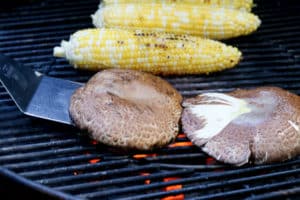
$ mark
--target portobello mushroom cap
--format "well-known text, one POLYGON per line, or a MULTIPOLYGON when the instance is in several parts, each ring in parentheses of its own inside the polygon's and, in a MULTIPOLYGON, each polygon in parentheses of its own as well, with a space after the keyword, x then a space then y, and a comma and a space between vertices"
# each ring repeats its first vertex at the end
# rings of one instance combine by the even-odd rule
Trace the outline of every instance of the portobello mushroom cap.
POLYGON ((223 162, 239 166, 251 162, 258 164, 269 163, 286 160, 300 154, 300 97, 280 88, 274 87, 258 87, 260 88, 246 90, 240 89, 227 94, 219 93, 205 93, 189 99, 184 100, 183 105, 184 109, 182 115, 182 120, 183 130, 194 144, 202 148, 202 150, 216 159, 223 162))
POLYGON ((104 144, 124 149, 150 150, 157 147, 161 147, 173 141, 178 134, 179 122, 182 110, 181 104, 182 98, 180 94, 166 81, 150 74, 132 70, 108 69, 97 73, 82 87, 75 91, 71 99, 69 111, 72 119, 77 127, 88 132, 92 138, 104 144))

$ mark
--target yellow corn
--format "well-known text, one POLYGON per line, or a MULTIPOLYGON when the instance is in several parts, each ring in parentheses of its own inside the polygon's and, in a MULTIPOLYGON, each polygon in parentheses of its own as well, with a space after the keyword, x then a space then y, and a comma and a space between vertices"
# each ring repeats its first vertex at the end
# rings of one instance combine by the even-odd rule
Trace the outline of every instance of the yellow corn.
POLYGON ((253 0, 104 0, 105 5, 110 4, 129 3, 161 3, 159 2, 166 3, 184 3, 196 5, 206 5, 214 7, 223 7, 228 8, 241 10, 250 12, 253 6, 253 0))
POLYGON ((172 4, 154 3, 152 4, 109 4, 104 6, 100 6, 99 10, 92 16, 94 25, 99 28, 105 27, 108 28, 118 28, 134 30, 142 30, 167 32, 179 34, 187 34, 196 35, 213 39, 226 39, 250 34, 258 28, 260 24, 259 18, 253 14, 246 12, 231 9, 210 7, 211 6, 198 6, 187 4, 172 4))
POLYGON ((220 42, 191 36, 170 34, 155 32, 132 31, 117 29, 95 29, 80 30, 71 36, 69 41, 62 41, 61 46, 54 48, 54 56, 61 57, 65 57, 77 68, 91 70, 98 70, 106 68, 115 68, 141 70, 155 74, 169 75, 194 74, 214 72, 233 67, 239 62, 242 53, 236 48, 224 44, 220 42))

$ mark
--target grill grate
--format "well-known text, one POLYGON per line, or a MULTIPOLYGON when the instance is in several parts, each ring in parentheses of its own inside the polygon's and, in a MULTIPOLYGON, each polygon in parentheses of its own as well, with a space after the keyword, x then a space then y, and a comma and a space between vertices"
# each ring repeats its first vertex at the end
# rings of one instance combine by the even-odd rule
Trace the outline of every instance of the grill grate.
MULTIPOLYGON (((67 199, 161 199, 165 200, 192 199, 252 199, 297 198, 300 193, 300 157, 286 162, 269 165, 236 167, 224 165, 208 157, 191 144, 184 134, 180 134, 173 145, 151 152, 138 152, 122 153, 101 145, 80 134, 77 129, 54 123, 24 116, 18 110, 2 86, 0 88, 0 180, 14 179, 19 183, 34 188, 36 192, 45 193, 52 197, 67 199)), ((186 97, 209 91, 227 92, 239 87, 248 88, 265 85, 278 86, 300 94, 300 17, 299 13, 300 5, 295 1, 261 1, 256 2, 257 6, 254 10, 260 17, 263 23, 259 31, 250 36, 224 41, 240 48, 243 53, 243 61, 236 68, 206 76, 194 76, 164 77, 186 97)), ((81 82, 86 82, 93 73, 74 70, 64 59, 52 57, 52 48, 60 43, 61 39, 68 39, 69 35, 79 29, 92 27, 90 16, 97 8, 99 0, 76 1, 44 0, 17 7, 0 13, 0 52, 5 54, 24 64, 50 76, 81 82)))

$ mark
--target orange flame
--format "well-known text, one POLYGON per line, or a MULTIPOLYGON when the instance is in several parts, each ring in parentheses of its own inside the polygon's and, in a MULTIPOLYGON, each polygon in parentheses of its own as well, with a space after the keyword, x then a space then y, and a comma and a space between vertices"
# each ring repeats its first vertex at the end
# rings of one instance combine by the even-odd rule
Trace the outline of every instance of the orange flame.
POLYGON ((138 159, 142 159, 148 157, 154 157, 158 155, 156 154, 136 154, 132 156, 134 157, 132 158, 138 159))
POLYGON ((95 140, 91 140, 91 144, 96 145, 99 143, 99 142, 95 140))
POLYGON ((188 141, 184 141, 186 142, 176 142, 169 145, 168 147, 172 148, 177 147, 192 146, 193 146, 192 142, 188 141))
MULTIPOLYGON (((143 176, 147 176, 151 174, 149 173, 144 172, 140 174, 143 176)), ((146 184, 150 184, 151 182, 149 179, 145 180, 144 184, 145 183, 146 184)))
MULTIPOLYGON (((169 196, 165 197, 160 200, 184 200, 184 194, 177 194, 179 195, 169 196)), ((168 186, 164 188, 164 191, 170 191, 175 190, 182 189, 182 185, 180 184, 176 185, 174 185, 168 186)), ((168 182, 170 181, 180 179, 177 177, 168 177, 163 179, 164 182, 168 182)))
MULTIPOLYGON (((217 163, 217 162, 214 158, 210 157, 206 158, 206 165, 216 165, 217 163)), ((220 172, 224 171, 224 168, 218 168, 212 171, 218 172, 220 172)))
POLYGON ((206 164, 208 165, 212 165, 216 164, 216 160, 210 157, 209 156, 206 160, 206 164))
POLYGON ((88 161, 90 162, 89 163, 93 164, 97 163, 102 159, 92 159, 88 161))
POLYGON ((177 135, 177 138, 186 138, 186 135, 183 133, 181 133, 177 135))

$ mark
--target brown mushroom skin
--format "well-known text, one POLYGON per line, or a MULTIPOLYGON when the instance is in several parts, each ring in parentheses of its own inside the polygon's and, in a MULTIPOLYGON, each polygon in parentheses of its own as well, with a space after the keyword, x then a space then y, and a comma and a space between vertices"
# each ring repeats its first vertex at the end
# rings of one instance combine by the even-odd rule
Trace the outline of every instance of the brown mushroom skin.
MULTIPOLYGON (((204 116, 200 114, 196 115, 192 110, 195 105, 223 105, 227 106, 225 100, 223 103, 218 100, 210 101, 203 101, 207 97, 201 95, 194 98, 188 99, 183 102, 184 109, 182 117, 183 130, 192 141, 204 151, 218 160, 227 163, 239 166, 251 162, 255 164, 273 163, 279 161, 284 161, 300 154, 300 97, 280 88, 274 87, 259 87, 259 88, 247 90, 239 89, 230 93, 225 94, 238 99, 242 101, 242 106, 235 110, 239 114, 217 132, 212 132, 211 137, 203 137, 199 134, 195 134, 199 130, 208 127, 207 122, 204 116)), ((222 113, 215 113, 215 116, 222 116, 222 113)))
POLYGON ((109 69, 101 71, 96 74, 82 87, 75 91, 71 99, 69 111, 72 119, 77 127, 88 132, 92 138, 104 144, 115 147, 128 150, 134 149, 139 150, 149 150, 155 148, 161 147, 173 141, 178 133, 178 125, 182 109, 181 105, 182 97, 169 83, 162 79, 147 73, 130 70, 109 69))

